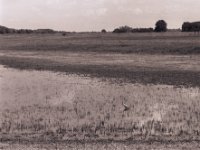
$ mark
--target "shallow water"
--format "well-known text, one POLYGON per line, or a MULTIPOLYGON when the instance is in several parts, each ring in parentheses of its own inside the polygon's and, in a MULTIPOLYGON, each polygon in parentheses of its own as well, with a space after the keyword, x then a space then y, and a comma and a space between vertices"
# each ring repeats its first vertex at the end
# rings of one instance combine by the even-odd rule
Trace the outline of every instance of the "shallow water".
MULTIPOLYGON (((82 76, 74 75, 67 75, 63 73, 59 73, 46 71, 30 71, 7 68, 0 66, 0 106, 1 110, 9 109, 9 110, 22 108, 20 107, 25 106, 31 106, 35 104, 42 105, 50 104, 54 106, 65 105, 72 105, 72 103, 76 101, 80 103, 81 106, 85 105, 85 108, 95 113, 98 106, 93 106, 99 102, 99 104, 103 104, 106 111, 110 112, 111 104, 116 106, 122 113, 123 107, 122 102, 129 106, 135 106, 134 112, 141 112, 141 108, 145 113, 147 106, 150 112, 149 116, 147 115, 144 120, 140 118, 140 122, 143 123, 143 121, 154 118, 159 121, 162 121, 163 116, 172 109, 177 108, 178 110, 180 103, 189 103, 192 101, 199 101, 200 97, 200 92, 199 88, 174 88, 173 86, 161 85, 146 85, 126 83, 122 84, 115 83, 108 80, 104 80, 97 78, 91 78, 82 76)), ((133 119, 133 117, 130 117, 126 119, 133 119)))
POLYGON ((24 105, 28 105, 48 103, 55 105, 65 102, 71 103, 76 95, 79 95, 80 91, 86 88, 94 87, 101 84, 97 79, 92 79, 85 77, 81 77, 74 75, 66 75, 63 73, 57 73, 45 71, 25 71, 7 68, 0 66, 0 103, 1 108, 4 107, 10 106, 16 107, 24 105))

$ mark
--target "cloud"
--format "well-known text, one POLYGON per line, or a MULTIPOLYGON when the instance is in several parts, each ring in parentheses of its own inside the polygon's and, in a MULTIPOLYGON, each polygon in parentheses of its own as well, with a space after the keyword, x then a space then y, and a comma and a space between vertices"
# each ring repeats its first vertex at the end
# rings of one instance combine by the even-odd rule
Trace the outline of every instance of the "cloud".
POLYGON ((143 13, 143 10, 139 8, 135 8, 134 11, 134 13, 138 15, 143 13))
POLYGON ((119 13, 123 13, 129 15, 138 15, 143 14, 144 11, 140 8, 130 8, 132 7, 129 8, 121 6, 117 9, 121 12, 119 13))
POLYGON ((100 8, 98 9, 90 9, 86 10, 86 12, 82 15, 88 17, 94 16, 92 17, 97 17, 106 15, 107 9, 105 8, 100 8))
POLYGON ((42 13, 42 10, 40 8, 33 6, 31 8, 32 11, 38 13, 42 13))
POLYGON ((111 0, 109 1, 115 5, 122 5, 127 4, 129 0, 111 0))
POLYGON ((108 8, 99 8, 101 9, 97 9, 96 12, 97 15, 100 16, 106 15, 107 9, 108 8))

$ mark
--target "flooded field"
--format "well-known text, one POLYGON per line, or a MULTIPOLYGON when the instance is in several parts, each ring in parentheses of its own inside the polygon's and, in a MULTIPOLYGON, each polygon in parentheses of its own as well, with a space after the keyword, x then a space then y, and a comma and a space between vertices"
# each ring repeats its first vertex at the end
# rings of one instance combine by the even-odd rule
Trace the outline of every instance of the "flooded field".
POLYGON ((29 71, 6 68, 0 65, 0 100, 1 116, 0 128, 2 141, 11 140, 46 141, 52 140, 56 141, 75 140, 103 140, 108 139, 113 140, 147 140, 152 138, 162 140, 178 140, 182 139, 193 140, 197 140, 200 133, 200 88, 193 88, 175 87, 167 85, 148 85, 125 83, 117 83, 114 79, 92 78, 75 75, 67 75, 63 73, 46 71, 29 71))
POLYGON ((126 34, 122 35, 108 34, 86 34, 71 34, 66 36, 62 36, 58 34, 52 35, 0 35, 0 42, 0 144, 0 149, 88 149, 112 149, 199 149, 200 121, 200 80, 199 37, 188 34, 180 33, 171 33, 166 35, 160 34, 126 34))
POLYGON ((6 108, 6 107, 10 108, 12 107, 16 108, 17 107, 19 108, 23 106, 40 105, 44 105, 48 104, 53 105, 62 105, 62 103, 67 103, 72 104, 76 97, 81 96, 84 92, 83 90, 87 91, 86 87, 87 88, 92 88, 100 84, 97 79, 95 80, 84 77, 80 77, 76 75, 66 75, 63 73, 55 73, 47 71, 22 71, 15 69, 8 69, 1 66, 0 68, 1 78, 0 76, 1 96, 1 107, 6 108))

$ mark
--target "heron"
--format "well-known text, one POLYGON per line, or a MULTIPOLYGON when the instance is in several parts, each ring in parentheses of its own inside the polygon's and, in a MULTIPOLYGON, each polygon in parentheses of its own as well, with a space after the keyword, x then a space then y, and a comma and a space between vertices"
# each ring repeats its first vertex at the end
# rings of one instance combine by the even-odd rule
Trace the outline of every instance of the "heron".
POLYGON ((122 101, 122 105, 124 106, 123 112, 124 110, 124 112, 130 110, 130 107, 123 102, 122 101))

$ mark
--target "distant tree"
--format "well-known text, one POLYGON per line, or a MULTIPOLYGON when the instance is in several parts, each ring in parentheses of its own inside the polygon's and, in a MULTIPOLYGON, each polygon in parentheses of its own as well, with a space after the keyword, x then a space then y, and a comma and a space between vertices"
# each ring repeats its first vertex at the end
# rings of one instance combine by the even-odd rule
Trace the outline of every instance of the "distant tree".
POLYGON ((125 33, 132 32, 132 28, 128 26, 124 26, 114 29, 113 33, 125 33))
POLYGON ((55 31, 51 29, 38 29, 34 31, 34 33, 45 34, 50 34, 55 33, 55 31))
POLYGON ((107 31, 104 29, 101 30, 102 33, 106 33, 107 31))
POLYGON ((191 24, 188 22, 184 22, 182 25, 182 31, 185 32, 190 32, 192 28, 191 24))
POLYGON ((185 32, 199 32, 200 30, 200 22, 191 22, 193 23, 188 22, 184 22, 182 26, 182 31, 185 32))
POLYGON ((55 31, 51 29, 39 29, 35 30, 27 29, 16 29, 10 28, 3 26, 0 25, 0 34, 14 34, 12 33, 25 34, 35 33, 44 34, 51 34, 56 33, 59 31, 55 31))
POLYGON ((155 30, 152 28, 135 28, 131 30, 133 31, 131 32, 136 33, 134 32, 139 33, 152 32, 155 30))
POLYGON ((4 26, 0 26, 0 34, 3 34, 10 33, 10 29, 4 26))
POLYGON ((164 20, 160 20, 156 22, 155 27, 155 32, 166 32, 167 30, 167 24, 164 20))
POLYGON ((33 31, 29 29, 25 29, 24 28, 23 33, 28 34, 33 33, 33 31))

